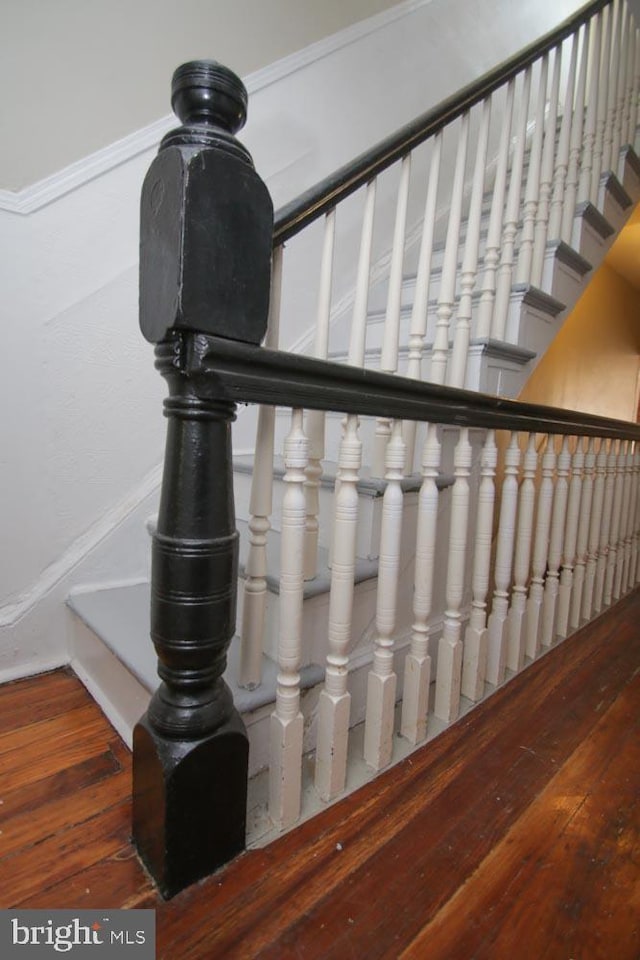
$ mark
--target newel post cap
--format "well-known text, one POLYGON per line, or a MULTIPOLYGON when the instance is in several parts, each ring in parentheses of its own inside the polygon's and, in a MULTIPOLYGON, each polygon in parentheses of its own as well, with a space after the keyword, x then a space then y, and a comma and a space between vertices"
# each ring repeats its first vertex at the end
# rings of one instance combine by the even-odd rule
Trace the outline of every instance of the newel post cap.
POLYGON ((144 180, 141 203, 140 278, 140 325, 145 338, 154 343, 162 341, 173 328, 259 344, 266 331, 269 304, 273 218, 273 207, 267 188, 255 171, 250 154, 234 135, 245 123, 247 112, 247 90, 238 76, 214 60, 196 60, 181 65, 172 76, 171 105, 183 124, 163 137, 160 149, 144 180))

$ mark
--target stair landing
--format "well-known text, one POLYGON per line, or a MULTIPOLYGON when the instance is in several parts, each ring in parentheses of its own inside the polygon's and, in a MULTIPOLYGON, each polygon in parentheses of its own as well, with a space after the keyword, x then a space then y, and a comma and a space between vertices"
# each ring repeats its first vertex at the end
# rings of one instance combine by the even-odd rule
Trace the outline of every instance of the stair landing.
POLYGON ((157 910, 158 959, 212 960, 375 957, 436 960, 518 958, 631 960, 640 954, 640 593, 636 591, 589 626, 556 647, 447 732, 388 773, 268 847, 247 853, 212 877, 164 904, 152 889, 129 843, 130 758, 117 736, 73 675, 59 672, 0 687, 1 907, 145 907, 157 910))

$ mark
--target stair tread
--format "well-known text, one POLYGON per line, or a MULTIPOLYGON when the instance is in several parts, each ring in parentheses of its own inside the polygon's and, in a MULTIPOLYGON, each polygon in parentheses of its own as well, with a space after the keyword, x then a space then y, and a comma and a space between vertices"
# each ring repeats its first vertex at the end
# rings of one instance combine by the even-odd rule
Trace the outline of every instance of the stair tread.
MULTIPOLYGON (((150 582, 143 582, 72 594, 67 601, 69 607, 100 639, 149 692, 154 692, 160 682, 156 672, 157 658, 150 638, 150 582)), ((247 714, 275 701, 277 666, 271 659, 263 655, 262 684, 251 691, 237 685, 240 651, 239 638, 235 637, 230 646, 224 678, 231 690, 236 707, 241 714, 247 714)), ((323 681, 325 669, 316 663, 301 668, 301 689, 308 689, 323 681)))

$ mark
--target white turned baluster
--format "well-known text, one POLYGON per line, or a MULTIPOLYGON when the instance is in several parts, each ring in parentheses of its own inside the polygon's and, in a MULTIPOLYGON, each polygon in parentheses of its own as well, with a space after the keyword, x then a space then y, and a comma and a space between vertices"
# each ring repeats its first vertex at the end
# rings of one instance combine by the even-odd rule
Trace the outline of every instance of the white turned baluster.
POLYGON ((478 307, 477 338, 490 338, 492 324, 496 284, 496 272, 499 260, 505 191, 506 187, 515 85, 515 80, 511 80, 507 87, 506 100, 497 159, 496 171, 493 190, 483 266, 483 276, 480 300, 478 307))
POLYGON ((588 69, 587 93, 582 156, 578 189, 578 203, 582 204, 591 200, 591 182, 593 166, 593 155, 596 135, 599 71, 600 40, 601 32, 601 16, 599 12, 589 22, 588 69))
POLYGON ((544 142, 541 166, 539 197, 536 215, 531 275, 531 281, 534 286, 541 287, 547 239, 550 202, 553 179, 560 77, 561 69, 562 47, 558 45, 554 52, 554 63, 548 109, 545 126, 544 142))
POLYGON ((596 611, 596 585, 598 561, 600 553, 600 545, 604 511, 604 503, 607 468, 607 451, 605 439, 601 439, 598 454, 596 458, 596 466, 592 512, 585 577, 585 587, 582 611, 583 619, 589 622, 596 611))
POLYGON ((559 587, 556 635, 565 640, 569 634, 569 621, 572 593, 574 585, 574 564, 575 564, 583 478, 583 471, 585 459, 580 437, 578 440, 571 464, 571 471, 563 548, 563 556, 559 587))
POLYGON ((553 503, 553 478, 556 461, 553 437, 549 436, 542 460, 542 477, 538 498, 536 528, 532 561, 532 575, 526 613, 526 654, 531 659, 535 659, 540 652, 542 631, 542 613, 544 593, 544 582, 547 564, 553 503))
POLYGON ((594 206, 598 204, 601 172, 603 172, 602 161, 603 157, 604 135, 607 117, 610 41, 610 7, 604 7, 601 13, 601 37, 599 63, 599 80, 597 92, 597 110, 596 125, 591 176, 590 199, 594 206))
POLYGON ((347 690, 348 670, 348 651, 352 631, 358 502, 357 484, 362 455, 362 445, 358 437, 358 418, 351 414, 346 419, 339 455, 339 469, 340 483, 336 489, 329 611, 328 644, 325 685, 319 697, 315 781, 316 787, 322 799, 328 801, 341 792, 345 785, 350 706, 350 695, 347 690))
POLYGON ((541 642, 543 647, 550 647, 556 638, 557 610, 560 566, 561 562, 568 495, 568 478, 571 460, 567 437, 565 437, 557 461, 557 473, 554 496, 550 536, 547 573, 544 592, 542 615, 542 629, 541 642))
POLYGON ((295 408, 292 412, 291 429, 286 439, 284 452, 285 472, 283 479, 285 486, 282 509, 280 593, 279 598, 280 619, 278 641, 278 670, 275 709, 271 715, 270 738, 270 773, 269 810, 271 819, 282 828, 290 827, 299 817, 301 796, 301 771, 303 736, 303 718, 300 709, 300 680, 299 669, 301 660, 303 593, 304 586, 303 567, 306 520, 306 506, 304 488, 308 454, 308 442, 303 430, 303 411, 295 408))
POLYGON ((483 103, 482 116, 477 145, 472 189, 466 233, 461 275, 461 289, 455 326, 452 352, 447 373, 447 385, 464 388, 466 374, 472 313, 472 295, 476 280, 486 161, 491 108, 491 101, 488 97, 483 103))
POLYGON ((594 607, 596 614, 601 612, 604 601, 605 581, 613 507, 615 476, 617 461, 615 443, 612 439, 609 443, 609 450, 606 460, 606 471, 602 519, 601 523, 594 592, 594 607))
POLYGON ((636 46, 635 50, 634 87, 634 95, 632 99, 630 123, 631 137, 631 143, 637 154, 637 133, 638 111, 640 104, 640 30, 635 29, 636 46))
POLYGON ((529 575, 533 534, 533 528, 535 504, 535 476, 537 465, 537 454, 534 434, 530 434, 527 449, 524 456, 522 481, 520 486, 519 495, 516 542, 513 575, 513 589, 507 625, 507 667, 517 673, 524 665, 526 642, 525 626, 527 599, 527 583, 529 575))
POLYGON ((352 325, 351 324, 348 364, 362 367, 364 360, 366 335, 369 284, 373 238, 374 219, 376 196, 376 180, 374 179, 367 184, 357 272, 352 325))
POLYGON ((469 506, 469 486, 468 479, 470 474, 472 451, 469 441, 469 431, 466 427, 460 429, 460 436, 454 452, 454 483, 451 494, 451 510, 446 588, 446 605, 442 635, 439 641, 434 714, 448 723, 458 718, 463 654, 461 610, 464 582, 469 506))
MULTIPOLYGON (((407 377, 418 380, 422 379, 422 365, 425 337, 427 326, 429 293, 438 185, 442 143, 442 130, 434 137, 429 173, 415 291, 409 335, 407 377)), ((404 421, 403 432, 407 454, 407 471, 412 472, 415 455, 416 421, 404 421)))
POLYGON ((615 481, 611 523, 604 590, 604 603, 607 607, 612 603, 615 572, 618 555, 622 507, 626 453, 626 441, 619 442, 615 468, 615 481))
POLYGON ((576 551, 576 558, 570 614, 570 627, 574 630, 578 629, 581 623, 585 582, 587 556, 593 499, 595 466, 596 458, 594 441, 591 437, 585 457, 576 551))
POLYGON ((615 70, 614 75, 617 80, 617 93, 612 130, 611 161, 611 168, 617 176, 619 170, 620 150, 622 143, 623 122, 625 103, 625 86, 628 51, 627 34, 630 13, 622 3, 620 11, 620 23, 617 58, 613 61, 615 70))
MULTIPOLYGON (((261 683, 267 595, 267 562, 266 547, 272 509, 275 407, 262 405, 259 409, 249 509, 250 515, 248 524, 249 542, 243 593, 243 610, 239 674, 238 681, 240 686, 252 689, 261 683)), ((265 346, 275 349, 278 344, 282 278, 283 246, 279 246, 273 251, 271 296, 269 318, 265 346)))
POLYGON ((638 100, 638 94, 640 90, 640 35, 635 26, 635 21, 632 21, 632 26, 630 40, 630 44, 632 48, 632 71, 631 88, 629 98, 629 113, 626 140, 635 150, 638 100))
MULTIPOLYGON (((624 100, 622 113, 621 134, 621 146, 629 145, 631 108, 633 93, 633 82, 635 47, 635 30, 633 16, 629 13, 625 43, 626 47, 625 79, 624 100)), ((623 158, 619 160, 619 179, 622 179, 622 173, 624 162, 623 158)))
POLYGON ((367 764, 378 771, 391 761, 397 678, 393 668, 393 634, 396 626, 397 598, 400 570, 400 557, 403 497, 401 482, 404 474, 405 449, 402 437, 402 422, 398 420, 393 423, 391 438, 387 446, 385 479, 387 483, 383 497, 376 616, 376 636, 373 665, 368 677, 365 729, 364 758, 367 764))
POLYGON ((630 575, 630 588, 633 588, 640 580, 640 441, 635 441, 636 452, 635 455, 635 514, 630 575))
POLYGON ((617 72, 619 53, 619 21, 620 7, 619 0, 614 0, 610 8, 611 14, 608 79, 608 94, 606 108, 606 115, 603 136, 603 147, 601 168, 603 172, 613 169, 612 140, 617 97, 617 72))
MULTIPOLYGON (((307 478, 305 487, 307 510, 304 569, 305 580, 311 580, 316 576, 319 526, 319 491, 325 447, 325 411, 313 410, 307 414, 306 430, 309 441, 309 464, 306 472, 307 478)), ((323 248, 320 272, 320 280, 314 352, 314 356, 319 359, 327 359, 328 352, 335 229, 335 208, 326 215, 323 248)))
POLYGON ((475 702, 483 697, 488 649, 487 612, 486 599, 488 595, 495 495, 495 477, 497 462, 497 450, 494 431, 489 429, 483 449, 481 463, 481 479, 479 488, 475 536, 475 547, 472 580, 472 603, 470 621, 465 632, 461 688, 462 695, 475 702))
POLYGON ((549 215, 548 238, 552 240, 561 239, 562 217, 569 160, 571 125, 573 111, 575 79, 579 36, 577 31, 571 39, 571 50, 569 68, 566 86, 564 106, 561 122, 558 142, 552 193, 549 215))
MULTIPOLYGON (((396 373, 398 366, 399 338, 404 252, 408 197, 410 181, 411 155, 407 154, 402 160, 397 201, 386 312, 380 366, 381 371, 388 373, 396 373)), ((377 419, 372 467, 374 476, 380 477, 384 474, 385 464, 385 453, 391 430, 391 420, 383 417, 377 419)))
POLYGON ((494 575, 495 585, 491 612, 488 622, 488 632, 487 681, 494 685, 502 683, 505 675, 508 633, 507 629, 509 597, 513 559, 518 493, 518 472, 520 461, 520 451, 517 432, 512 432, 511 441, 505 453, 505 463, 501 497, 494 575))
POLYGON ((623 493, 621 515, 620 534, 618 544, 618 554, 614 580, 613 595, 614 599, 618 601, 625 591, 627 574, 630 557, 630 516, 632 485, 633 457, 630 442, 627 442, 624 463, 623 493))
POLYGON ((509 184, 504 221, 500 260, 496 276, 496 295, 492 325, 492 338, 504 341, 509 309, 514 258, 515 241, 520 213, 520 199, 522 174, 526 141, 526 132, 531 82, 531 67, 524 74, 519 115, 515 135, 515 143, 509 179, 509 184))
POLYGON ((538 200, 547 88, 549 55, 545 54, 540 63, 540 73, 533 134, 529 150, 528 168, 523 211, 521 236, 517 272, 517 283, 528 284, 531 278, 531 273, 536 215, 538 200))
POLYGON ((637 554, 637 543, 638 527, 640 523, 640 463, 638 451, 638 441, 634 441, 630 514, 631 533, 630 538, 630 556, 627 574, 626 591, 634 589, 636 580, 637 554))
POLYGON ((434 383, 441 384, 445 382, 449 348, 449 328, 455 296, 458 250, 464 187, 464 180, 469 124, 469 111, 462 116, 460 128, 451 200, 439 292, 436 323, 431 365, 431 379, 434 383))
POLYGON ((591 24, 587 23, 583 29, 580 60, 574 104, 572 106, 571 131, 568 163, 565 186, 561 225, 561 239, 568 244, 572 242, 574 219, 578 193, 579 173, 579 164, 582 147, 582 140, 585 111, 585 96, 589 39, 591 24))
MULTIPOLYGON (((315 783, 323 800, 330 800, 344 789, 350 708, 350 696, 347 689, 348 671, 348 647, 351 634, 355 577, 355 550, 358 516, 357 484, 363 450, 358 435, 359 420, 355 414, 348 414, 343 422, 338 467, 334 496, 334 510, 329 611, 328 651, 325 685, 319 699, 315 783)), ((364 361, 365 340, 376 189, 374 179, 367 186, 361 236, 348 361, 349 365, 362 366, 364 361)))
POLYGON ((440 467, 441 449, 436 425, 428 424, 422 455, 422 473, 423 479, 419 495, 415 560, 412 634, 410 650, 406 658, 405 665, 401 728, 401 734, 413 744, 421 742, 426 735, 429 689, 431 674, 431 659, 428 652, 429 640, 429 617, 432 610, 436 547, 436 535, 438 511, 438 491, 436 483, 440 467))

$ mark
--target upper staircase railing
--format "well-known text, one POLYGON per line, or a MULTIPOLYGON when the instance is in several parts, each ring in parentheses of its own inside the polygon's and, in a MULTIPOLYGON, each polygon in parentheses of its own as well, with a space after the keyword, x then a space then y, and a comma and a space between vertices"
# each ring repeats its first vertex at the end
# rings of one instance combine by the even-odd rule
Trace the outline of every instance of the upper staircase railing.
POLYGON ((174 74, 172 104, 184 125, 166 136, 142 188, 141 324, 169 386, 167 448, 160 510, 153 548, 151 629, 162 683, 134 734, 134 838, 164 895, 171 895, 233 856, 244 844, 248 749, 246 735, 222 676, 234 627, 239 540, 235 529, 230 426, 238 403, 260 404, 245 568, 241 683, 259 685, 263 658, 276 406, 291 409, 290 431, 285 439, 279 592, 278 681, 270 735, 270 816, 286 828, 299 818, 304 725, 300 692, 304 581, 315 576, 326 412, 344 413, 335 491, 325 679, 318 706, 314 788, 325 802, 344 791, 350 735, 349 655, 353 640, 359 474, 365 462, 383 479, 376 607, 364 726, 364 760, 375 771, 390 763, 398 692, 403 689, 399 734, 414 746, 424 740, 427 728, 438 567, 444 570, 433 711, 445 723, 458 717, 461 695, 475 702, 496 685, 637 585, 640 574, 640 428, 636 425, 467 390, 470 342, 519 342, 519 323, 513 290, 545 286, 550 249, 576 241, 576 214, 602 204, 603 176, 618 178, 635 139, 640 65, 637 31, 624 2, 591 3, 561 27, 330 177, 274 216, 268 193, 234 134, 246 119, 246 91, 237 76, 210 60, 186 64, 174 74), (281 350, 278 337, 285 242, 321 216, 325 221, 319 266, 317 319, 311 358, 281 350), (360 252, 353 268, 352 325, 338 324, 346 364, 330 361, 331 305, 341 201, 361 190, 360 252), (367 369, 367 313, 375 246, 376 203, 389 204, 379 174, 399 165, 391 245, 386 251, 387 302, 377 370, 367 369), (403 284, 413 245, 416 276, 407 343, 402 345, 403 284), (420 441, 418 500, 408 521, 404 489, 420 441), (451 449, 453 472, 446 495, 439 491, 444 449, 451 449), (399 675, 397 638, 409 613, 403 677, 399 675), (370 438, 360 439, 360 417, 376 419, 370 438), (422 166, 424 192, 419 196, 413 174, 422 166), (402 537, 410 543, 410 567, 404 568, 402 537), (498 464, 504 476, 496 497, 498 464), (495 431, 510 432, 503 445, 495 431))

